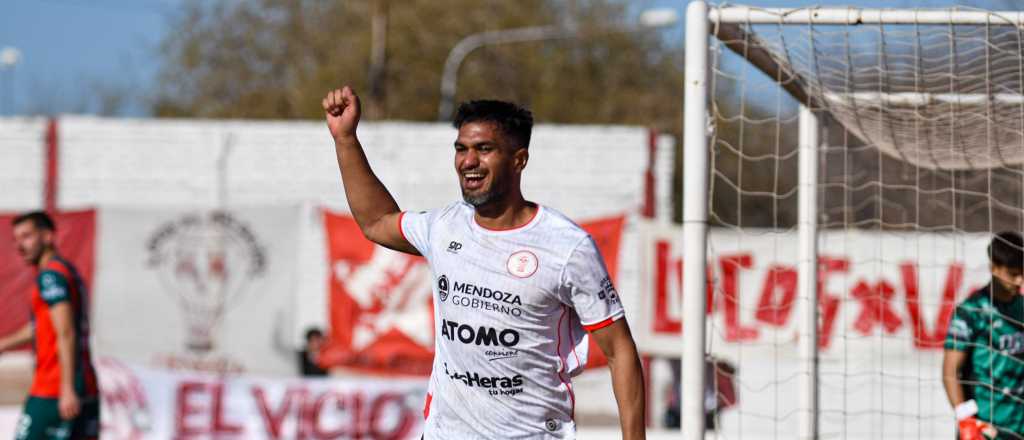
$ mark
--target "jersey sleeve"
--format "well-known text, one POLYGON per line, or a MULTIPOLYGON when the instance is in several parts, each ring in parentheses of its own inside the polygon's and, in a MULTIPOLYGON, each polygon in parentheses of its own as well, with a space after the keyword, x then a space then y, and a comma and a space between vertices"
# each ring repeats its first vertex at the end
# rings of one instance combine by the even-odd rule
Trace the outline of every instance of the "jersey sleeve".
POLYGON ((593 239, 588 236, 575 247, 564 266, 561 278, 559 300, 575 310, 584 328, 589 332, 608 326, 625 315, 619 296, 612 283, 602 257, 593 239))
POLYGON ((975 331, 973 327, 973 319, 969 307, 964 304, 961 304, 956 307, 951 318, 944 343, 944 348, 948 350, 965 351, 969 350, 975 338, 975 331))
POLYGON ((430 248, 429 243, 430 229, 433 215, 429 212, 425 211, 418 212, 410 211, 405 211, 400 214, 399 221, 399 227, 402 235, 424 258, 428 256, 430 248))
POLYGON ((69 289, 69 285, 65 276, 59 272, 51 270, 41 271, 37 278, 37 282, 41 298, 50 306, 70 299, 69 289))

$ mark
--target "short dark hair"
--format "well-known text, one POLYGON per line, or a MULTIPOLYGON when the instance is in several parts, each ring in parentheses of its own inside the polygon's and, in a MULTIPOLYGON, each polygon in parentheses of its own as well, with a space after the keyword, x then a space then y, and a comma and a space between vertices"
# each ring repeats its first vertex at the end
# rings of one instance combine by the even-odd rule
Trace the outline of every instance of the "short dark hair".
POLYGON ((514 103, 496 100, 473 100, 460 104, 452 124, 456 129, 460 129, 464 124, 478 122, 490 122, 496 124, 506 136, 510 137, 519 147, 528 148, 530 141, 533 123, 533 117, 530 111, 514 103))
POLYGON ((1005 231, 997 234, 993 237, 988 249, 988 254, 992 265, 1011 268, 1024 268, 1024 239, 1019 233, 1011 231, 1005 231))
POLYGON ((323 333, 320 329, 315 327, 311 327, 306 330, 305 335, 305 339, 308 343, 313 337, 323 337, 323 333))
POLYGON ((30 222, 38 229, 50 231, 55 231, 56 227, 54 222, 48 214, 42 211, 33 211, 16 216, 12 221, 12 226, 15 226, 25 222, 30 222))

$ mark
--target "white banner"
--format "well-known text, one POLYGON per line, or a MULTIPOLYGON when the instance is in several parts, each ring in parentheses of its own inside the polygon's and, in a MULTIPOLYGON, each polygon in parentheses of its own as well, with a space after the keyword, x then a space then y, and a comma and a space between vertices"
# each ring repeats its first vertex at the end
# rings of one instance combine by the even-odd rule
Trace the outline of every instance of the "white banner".
MULTIPOLYGON (((819 238, 819 320, 821 433, 841 432, 853 438, 873 438, 882 423, 894 438, 938 438, 952 436, 952 413, 941 384, 941 347, 954 305, 991 279, 986 252, 990 234, 955 234, 887 233, 856 231, 824 231, 819 238)), ((720 429, 727 438, 749 432, 790 438, 798 434, 791 415, 797 414, 797 377, 807 373, 807 364, 797 354, 799 311, 797 286, 798 238, 796 232, 744 231, 713 229, 709 237, 707 343, 709 354, 737 369, 728 384, 736 392, 737 406, 723 412, 720 429)), ((678 358, 682 349, 681 329, 682 271, 682 242, 680 229, 651 227, 641 242, 641 292, 645 292, 640 321, 632 325, 642 352, 678 358)))
POLYGON ((271 379, 245 375, 230 376, 157 370, 124 363, 112 358, 100 358, 97 363, 101 381, 102 401, 102 438, 113 440, 176 439, 360 439, 395 440, 419 438, 422 428, 422 413, 427 381, 420 379, 271 379))
MULTIPOLYGON (((990 280, 986 247, 992 236, 985 234, 959 234, 877 233, 857 231, 823 231, 819 241, 819 302, 821 313, 819 340, 823 356, 847 356, 853 351, 885 352, 890 357, 940 349, 954 304, 990 280)), ((764 230, 739 231, 714 229, 709 236, 707 271, 709 279, 707 294, 711 344, 721 350, 736 345, 776 352, 780 347, 797 348, 797 283, 798 241, 796 232, 775 233, 764 230)), ((648 225, 641 243, 641 292, 645 292, 641 324, 633 326, 646 353, 676 356, 680 351, 682 284, 682 238, 679 228, 648 225)))
POLYGON ((303 210, 296 206, 234 209, 230 211, 104 208, 100 210, 97 238, 97 276, 93 285, 94 345, 96 352, 138 363, 169 368, 236 373, 291 374, 297 371, 297 357, 287 343, 294 324, 294 301, 302 296, 295 291, 297 283, 299 223, 303 210))

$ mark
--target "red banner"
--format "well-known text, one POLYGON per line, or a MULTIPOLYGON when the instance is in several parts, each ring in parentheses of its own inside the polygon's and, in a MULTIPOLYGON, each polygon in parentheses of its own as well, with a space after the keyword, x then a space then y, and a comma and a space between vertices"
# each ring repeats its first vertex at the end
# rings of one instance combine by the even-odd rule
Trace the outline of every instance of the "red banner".
MULTIPOLYGON (((13 234, 11 222, 16 215, 10 214, 0 214, 0 336, 22 327, 30 318, 30 309, 29 300, 35 271, 20 257, 13 241, 13 234)), ((95 210, 59 213, 53 217, 57 227, 57 246, 59 253, 77 267, 87 286, 91 286, 94 264, 95 220, 95 210)))
MULTIPOLYGON (((618 286, 618 259, 623 229, 625 222, 624 216, 592 221, 581 224, 581 227, 593 237, 605 261, 610 276, 614 285, 618 286)), ((589 338, 589 344, 587 368, 607 365, 607 359, 596 343, 594 338, 589 338)))
MULTIPOLYGON (((328 345, 321 358, 323 364, 379 373, 427 375, 431 372, 433 353, 433 313, 431 299, 431 275, 425 259, 389 250, 374 244, 364 237, 354 219, 350 215, 325 211, 324 216, 328 250, 330 323, 331 331, 328 345)), ((613 281, 616 277, 621 236, 625 218, 621 216, 584 223, 580 225, 593 236, 604 257, 613 281)), ((602 365, 607 362, 591 341, 590 365, 602 365)))
POLYGON ((392 251, 374 244, 364 237, 354 219, 346 214, 324 212, 328 251, 330 324, 331 332, 328 345, 322 355, 322 364, 376 372, 422 375, 429 374, 431 368, 433 340, 432 307, 430 303, 430 273, 423 258, 392 251))

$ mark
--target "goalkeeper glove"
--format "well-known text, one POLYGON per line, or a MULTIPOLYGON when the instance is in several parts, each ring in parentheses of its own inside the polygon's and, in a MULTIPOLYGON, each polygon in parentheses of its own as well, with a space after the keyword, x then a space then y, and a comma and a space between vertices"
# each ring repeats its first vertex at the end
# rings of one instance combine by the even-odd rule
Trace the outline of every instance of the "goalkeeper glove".
POLYGON ((955 411, 958 422, 960 440, 983 440, 995 438, 999 431, 992 425, 988 423, 977 419, 978 408, 975 400, 969 400, 956 406, 955 411))

